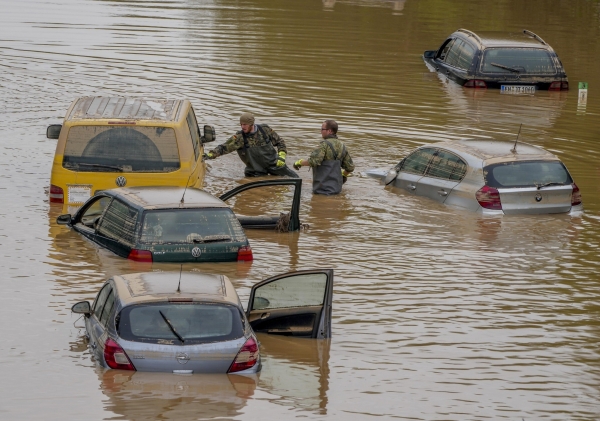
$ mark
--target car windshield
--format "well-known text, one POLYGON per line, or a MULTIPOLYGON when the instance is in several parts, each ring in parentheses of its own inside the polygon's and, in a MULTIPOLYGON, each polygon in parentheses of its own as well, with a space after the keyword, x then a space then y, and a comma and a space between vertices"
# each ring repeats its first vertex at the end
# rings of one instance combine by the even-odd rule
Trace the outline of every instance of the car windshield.
POLYGON ((242 227, 232 210, 228 208, 202 208, 198 209, 174 209, 151 211, 147 211, 144 216, 140 241, 146 244, 188 243, 235 242, 245 241, 246 237, 242 227))
POLYGON ((141 342, 164 344, 191 344, 226 341, 240 338, 243 334, 242 315, 237 307, 229 305, 198 302, 161 302, 136 305, 125 307, 121 312, 117 320, 117 330, 120 337, 126 340, 141 342))
POLYGON ((504 73, 527 74, 556 74, 556 69, 550 54, 545 50, 533 48, 490 48, 485 50, 483 57, 481 69, 482 73, 504 73))
POLYGON ((180 166, 179 154, 174 130, 172 128, 139 126, 133 127, 93 126, 75 126, 70 128, 65 147, 63 162, 63 167, 70 170, 90 172, 170 172, 178 170, 180 166))
POLYGON ((565 166, 559 161, 519 161, 515 162, 509 162, 490 165, 484 168, 484 174, 487 186, 498 188, 521 187, 542 187, 554 185, 570 185, 573 181, 565 166))

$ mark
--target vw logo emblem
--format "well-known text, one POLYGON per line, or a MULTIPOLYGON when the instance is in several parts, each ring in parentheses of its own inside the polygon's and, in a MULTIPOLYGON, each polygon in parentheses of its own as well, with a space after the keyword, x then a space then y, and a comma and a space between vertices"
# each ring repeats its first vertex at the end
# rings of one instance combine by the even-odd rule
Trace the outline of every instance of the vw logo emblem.
POLYGON ((538 194, 536 194, 535 198, 536 202, 541 202, 542 200, 542 196, 539 192, 538 194))
POLYGON ((191 252, 192 256, 196 258, 200 257, 201 253, 202 253, 199 247, 194 247, 191 252))
POLYGON ((190 359, 189 355, 185 353, 179 353, 176 355, 176 359, 179 364, 186 364, 190 359))
POLYGON ((123 187, 126 185, 127 181, 125 177, 121 176, 120 176, 116 178, 115 182, 118 187, 123 187))

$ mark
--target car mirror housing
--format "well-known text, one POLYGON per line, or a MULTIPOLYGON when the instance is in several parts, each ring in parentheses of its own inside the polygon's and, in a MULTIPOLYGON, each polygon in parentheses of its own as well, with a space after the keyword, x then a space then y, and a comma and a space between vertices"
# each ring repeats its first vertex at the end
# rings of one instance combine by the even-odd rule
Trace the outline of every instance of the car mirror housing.
POLYGON ((214 127, 209 125, 204 125, 203 130, 204 136, 203 134, 202 143, 207 143, 212 142, 216 140, 216 133, 214 127))
POLYGON ((433 59, 435 57, 436 51, 434 50, 427 50, 429 51, 425 51, 423 55, 425 59, 433 59))
POLYGON ((87 301, 83 301, 77 303, 72 306, 71 311, 78 314, 83 314, 87 316, 91 315, 91 307, 89 302, 87 301))
POLYGON ((71 224, 72 218, 70 214, 65 214, 58 216, 56 221, 58 225, 67 225, 71 224))
POLYGON ((49 125, 47 128, 46 135, 48 139, 58 139, 62 128, 62 124, 52 124, 54 125, 49 125))

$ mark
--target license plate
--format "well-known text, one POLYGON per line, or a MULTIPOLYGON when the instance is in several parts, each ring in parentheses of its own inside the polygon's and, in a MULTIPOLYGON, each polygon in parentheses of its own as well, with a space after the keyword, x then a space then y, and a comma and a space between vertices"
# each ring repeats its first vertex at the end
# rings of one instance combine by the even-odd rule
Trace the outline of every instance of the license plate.
POLYGON ((91 186, 78 186, 68 186, 68 203, 83 203, 91 197, 91 186))
POLYGON ((535 86, 512 85, 511 85, 501 85, 501 92, 504 93, 513 93, 517 94, 524 93, 535 93, 535 86))

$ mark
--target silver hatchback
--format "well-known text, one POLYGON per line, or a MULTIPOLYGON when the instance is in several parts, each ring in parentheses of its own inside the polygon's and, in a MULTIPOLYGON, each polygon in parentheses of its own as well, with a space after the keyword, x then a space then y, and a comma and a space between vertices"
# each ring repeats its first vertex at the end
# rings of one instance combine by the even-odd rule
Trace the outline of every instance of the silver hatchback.
POLYGON ((329 338, 331 334, 331 316, 333 269, 300 271, 279 275, 260 282, 252 288, 246 312, 232 284, 226 276, 193 272, 153 272, 115 276, 106 281, 91 306, 88 301, 76 302, 71 311, 84 315, 87 335, 92 353, 101 366, 114 369, 182 373, 225 373, 248 374, 259 372, 261 368, 259 345, 255 332, 310 338, 329 338))
POLYGON ((416 195, 427 197, 442 203, 485 213, 508 214, 536 214, 565 213, 583 210, 580 191, 565 166, 558 157, 539 147, 520 142, 476 140, 456 140, 425 145, 415 150, 389 171, 369 170, 366 174, 383 179, 386 185, 390 184, 416 195))

